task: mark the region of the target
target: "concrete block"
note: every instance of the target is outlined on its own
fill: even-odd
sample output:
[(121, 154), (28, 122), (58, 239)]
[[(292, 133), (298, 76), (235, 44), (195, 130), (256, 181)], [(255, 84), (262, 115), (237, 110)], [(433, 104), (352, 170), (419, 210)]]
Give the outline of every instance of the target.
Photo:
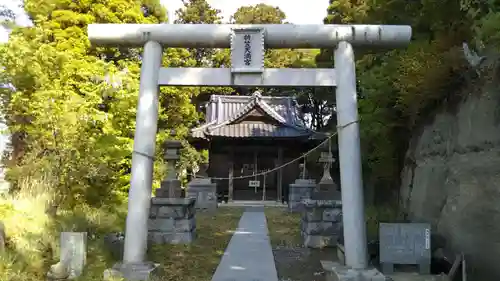
[(348, 266), (342, 265), (340, 263), (331, 261), (321, 261), (321, 264), (326, 274), (326, 281), (386, 281), (386, 277), (380, 272), (376, 268), (360, 269), (353, 269)]
[(111, 269), (106, 269), (103, 274), (103, 280), (108, 281), (124, 279), (128, 281), (143, 281), (156, 280), (156, 278), (162, 275), (161, 269), (159, 264), (155, 264), (151, 262), (146, 262), (142, 263), (136, 263), (132, 264), (118, 263), (114, 265)]
[(338, 237), (339, 236), (325, 235), (313, 235), (302, 232), (302, 237), (304, 242), (304, 246), (310, 248), (321, 249), (327, 247), (333, 247), (337, 245)]

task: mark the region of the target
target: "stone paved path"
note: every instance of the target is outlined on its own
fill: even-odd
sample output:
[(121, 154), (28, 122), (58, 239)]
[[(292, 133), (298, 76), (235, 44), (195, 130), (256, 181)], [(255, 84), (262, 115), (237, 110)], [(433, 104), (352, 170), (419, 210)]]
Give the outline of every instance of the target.
[(231, 239), (218, 267), (211, 281), (278, 281), (277, 273), (271, 246), (268, 234), (267, 222), (262, 207), (249, 207), (244, 213), (239, 222), (238, 228)]

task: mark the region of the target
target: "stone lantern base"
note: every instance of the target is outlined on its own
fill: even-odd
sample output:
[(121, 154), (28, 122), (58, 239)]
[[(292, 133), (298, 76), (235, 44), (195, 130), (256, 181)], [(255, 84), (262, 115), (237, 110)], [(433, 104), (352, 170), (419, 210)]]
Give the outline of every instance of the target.
[(151, 201), (150, 217), (148, 221), (148, 239), (150, 243), (157, 244), (181, 244), (190, 243), (195, 239), (196, 233), (195, 210), (194, 206), (196, 200), (192, 198), (152, 198)]
[(316, 248), (333, 247), (337, 245), (338, 238), (343, 235), (342, 232), (342, 203), (338, 200), (317, 200), (307, 199), (302, 201), (304, 210), (301, 222), (301, 232), (305, 246), (311, 248)]

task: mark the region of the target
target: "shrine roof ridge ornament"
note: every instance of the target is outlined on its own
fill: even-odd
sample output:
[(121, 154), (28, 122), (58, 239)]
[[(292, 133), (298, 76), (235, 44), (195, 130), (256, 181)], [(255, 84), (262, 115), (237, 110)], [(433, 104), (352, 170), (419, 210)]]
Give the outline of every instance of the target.
[(92, 44), (101, 45), (143, 46), (147, 41), (155, 41), (160, 43), (165, 47), (198, 48), (230, 48), (231, 35), (235, 29), (264, 29), (265, 48), (330, 48), (343, 40), (355, 46), (371, 46), (402, 47), (407, 45), (411, 40), (412, 30), (410, 26), (404, 25), (345, 25), (323, 24), (310, 24), (304, 25), (284, 24), (241, 25), (229, 24), (88, 24), (88, 38)]

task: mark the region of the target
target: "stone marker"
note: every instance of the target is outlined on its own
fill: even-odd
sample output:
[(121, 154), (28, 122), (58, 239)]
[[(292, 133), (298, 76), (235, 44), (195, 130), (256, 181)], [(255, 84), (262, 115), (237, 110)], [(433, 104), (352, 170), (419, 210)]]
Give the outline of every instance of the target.
[(301, 222), (301, 232), (304, 242), (304, 247), (316, 248), (333, 247), (337, 245), (338, 238), (342, 235), (342, 202), (339, 200), (317, 200), (305, 199), (303, 202), (304, 210)]
[(165, 150), (164, 159), (166, 163), (167, 175), (165, 180), (161, 182), (161, 187), (156, 190), (156, 197), (165, 198), (180, 198), (182, 193), (181, 184), (177, 177), (176, 164), (180, 158), (179, 153), (180, 148), (182, 148), (182, 143), (177, 140), (169, 140), (165, 142)]
[(422, 223), (380, 223), (379, 233), (380, 241), (380, 262), (382, 266), (382, 273), (387, 274), (394, 272), (394, 264), (418, 265), (420, 274), (430, 274), (431, 252), (431, 228), (430, 224)]
[(190, 243), (194, 240), (196, 232), (195, 213), (194, 205), (196, 200), (192, 198), (152, 198), (151, 201), (150, 217), (148, 221), (148, 240), (154, 244), (163, 244), (167, 243), (172, 244), (179, 244)]
[(49, 279), (53, 280), (74, 279), (78, 277), (82, 274), (86, 261), (86, 256), (87, 232), (62, 232), (60, 238), (60, 261), (56, 264), (51, 266), (47, 276)]
[(195, 209), (211, 210), (215, 210), (217, 207), (217, 203), (216, 184), (212, 182), (208, 175), (206, 171), (208, 167), (208, 163), (200, 163), (200, 169), (196, 176), (187, 186), (186, 194), (186, 198), (196, 198)]
[(200, 165), (200, 173), (195, 176), (200, 176), (200, 178), (194, 178), (187, 186), (186, 194), (185, 198), (196, 198), (195, 209), (213, 211), (217, 209), (216, 183), (212, 183), (211, 179), (206, 177), (208, 176), (205, 171), (208, 165), (204, 163)]
[(306, 199), (310, 199), (312, 191), (316, 186), (314, 180), (308, 179), (297, 179), (295, 182), (289, 185), (289, 192), (288, 207), (290, 212), (302, 212), (304, 209), (303, 205), (302, 200)]

